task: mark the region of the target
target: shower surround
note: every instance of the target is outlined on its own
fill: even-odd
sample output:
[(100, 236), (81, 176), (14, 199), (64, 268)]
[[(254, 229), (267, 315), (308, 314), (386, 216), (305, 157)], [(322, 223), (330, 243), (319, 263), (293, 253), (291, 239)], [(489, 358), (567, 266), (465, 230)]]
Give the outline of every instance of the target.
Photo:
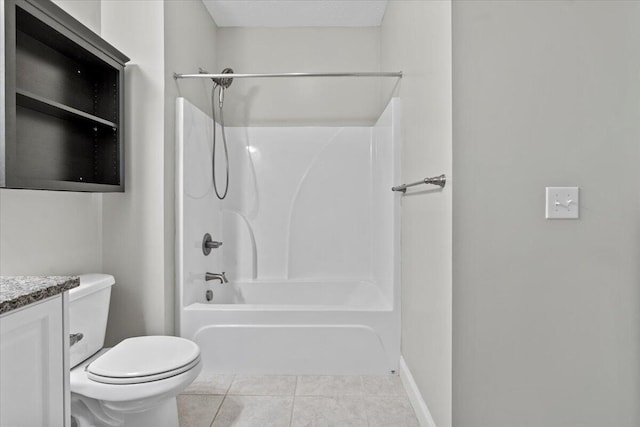
[[(177, 251), (176, 323), (179, 335), (195, 340), (201, 347), (205, 371), (221, 373), (284, 374), (382, 374), (397, 371), (400, 351), (399, 209), (400, 195), (389, 190), (400, 181), (399, 100), (393, 99), (373, 127), (226, 127), (230, 167), (230, 184), (227, 199), (217, 200), (211, 180), (212, 119), (182, 98), (177, 99)], [(200, 249), (205, 232), (224, 244), (206, 257)], [(220, 146), (215, 166), (218, 182), (224, 184), (226, 168)], [(230, 283), (205, 282), (205, 272), (225, 272)], [(205, 291), (213, 290), (213, 300), (207, 301)]]

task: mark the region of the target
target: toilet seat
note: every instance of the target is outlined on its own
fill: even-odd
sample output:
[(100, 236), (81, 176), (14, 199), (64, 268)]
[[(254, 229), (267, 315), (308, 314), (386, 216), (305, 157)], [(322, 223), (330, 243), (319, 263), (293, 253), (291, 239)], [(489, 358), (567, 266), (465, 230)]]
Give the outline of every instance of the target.
[(198, 346), (191, 341), (180, 337), (162, 336), (146, 336), (126, 339), (87, 365), (86, 372), (89, 379), (103, 384), (120, 385), (128, 385), (144, 383), (166, 379), (190, 370), (200, 362), (200, 351)]
[(91, 358), (72, 369), (70, 375), (70, 388), (72, 396), (76, 394), (104, 402), (109, 402), (109, 406), (118, 402), (125, 404), (132, 402), (140, 402), (144, 400), (153, 400), (160, 396), (166, 396), (181, 391), (195, 379), (202, 369), (202, 362), (198, 357), (198, 361), (194, 367), (179, 374), (161, 380), (134, 384), (108, 384), (88, 379), (88, 365), (111, 350), (103, 349)]

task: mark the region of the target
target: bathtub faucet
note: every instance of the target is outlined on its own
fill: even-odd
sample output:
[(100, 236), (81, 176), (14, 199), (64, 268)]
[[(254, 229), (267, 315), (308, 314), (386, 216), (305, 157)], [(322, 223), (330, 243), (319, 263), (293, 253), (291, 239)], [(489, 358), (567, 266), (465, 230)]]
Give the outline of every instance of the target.
[(222, 274), (206, 272), (205, 277), (205, 281), (215, 280), (219, 280), (221, 284), (222, 283), (228, 283), (228, 280), (225, 275), (225, 272), (220, 273)]

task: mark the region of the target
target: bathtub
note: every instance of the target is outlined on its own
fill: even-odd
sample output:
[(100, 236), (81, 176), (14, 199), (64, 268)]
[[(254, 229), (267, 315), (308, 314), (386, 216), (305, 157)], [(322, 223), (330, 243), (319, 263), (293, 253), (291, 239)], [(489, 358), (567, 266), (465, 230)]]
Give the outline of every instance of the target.
[[(192, 339), (200, 345), (204, 370), (217, 373), (370, 375), (396, 373), (399, 359), (398, 311), (387, 301), (374, 283), (336, 281), (316, 282), (290, 281), (274, 282), (253, 282), (203, 285), (202, 300), (186, 306), (183, 312), (180, 335)], [(204, 296), (206, 288), (213, 290), (213, 300), (207, 303)]]
[[(181, 97), (176, 102), (176, 244), (175, 333), (199, 343), (205, 373), (378, 375), (397, 372), (400, 354), (400, 194), (389, 189), (401, 181), (399, 99), (392, 100), (373, 127), (337, 126), (227, 127), (230, 173), (229, 196), (222, 202), (215, 196), (211, 179), (212, 131), (221, 129), (207, 115)], [(225, 244), (207, 255), (201, 250), (204, 233)], [(205, 282), (205, 272), (225, 273), (232, 283)], [(206, 290), (213, 290), (213, 301), (206, 301)]]

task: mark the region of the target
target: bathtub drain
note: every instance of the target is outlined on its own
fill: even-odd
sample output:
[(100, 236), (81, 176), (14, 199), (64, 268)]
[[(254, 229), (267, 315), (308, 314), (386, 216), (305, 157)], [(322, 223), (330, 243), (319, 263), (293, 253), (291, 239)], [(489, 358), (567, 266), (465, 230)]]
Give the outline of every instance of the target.
[(208, 302), (212, 301), (213, 297), (213, 291), (211, 290), (207, 290), (205, 294), (206, 299)]

